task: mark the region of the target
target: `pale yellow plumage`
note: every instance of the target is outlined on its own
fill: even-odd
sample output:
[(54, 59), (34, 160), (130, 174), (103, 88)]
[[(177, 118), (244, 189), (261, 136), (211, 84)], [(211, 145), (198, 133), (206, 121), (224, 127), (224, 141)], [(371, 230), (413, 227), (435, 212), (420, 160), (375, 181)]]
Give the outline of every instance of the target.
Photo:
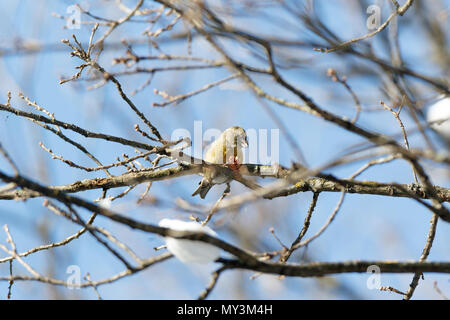
[(242, 163), (243, 159), (243, 155), (242, 148), (239, 144), (228, 140), (230, 140), (224, 132), (218, 139), (213, 142), (205, 153), (204, 161), (217, 164), (233, 164), (234, 160), (229, 158), (234, 156), (239, 163)]

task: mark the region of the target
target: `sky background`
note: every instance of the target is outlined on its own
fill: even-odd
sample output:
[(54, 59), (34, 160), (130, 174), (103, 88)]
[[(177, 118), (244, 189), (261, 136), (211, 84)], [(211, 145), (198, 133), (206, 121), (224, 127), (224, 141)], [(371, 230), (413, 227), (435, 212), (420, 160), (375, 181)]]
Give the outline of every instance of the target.
[[(12, 92), (12, 106), (31, 111), (17, 95), (21, 92), (54, 114), (57, 119), (76, 124), (89, 130), (145, 141), (133, 128), (138, 119), (121, 98), (111, 82), (99, 89), (87, 90), (95, 82), (81, 81), (59, 85), (59, 79), (73, 76), (80, 61), (70, 57), (68, 48), (61, 43), (61, 39), (70, 39), (73, 32), (83, 42), (89, 39), (91, 26), (83, 26), (78, 30), (64, 30), (65, 21), (54, 17), (52, 13), (64, 14), (73, 1), (2, 1), (0, 16), (0, 73), (0, 102), (6, 102), (8, 90)], [(376, 260), (417, 260), (421, 254), (429, 227), (430, 212), (412, 200), (368, 195), (347, 195), (335, 220), (322, 236), (308, 246), (306, 256), (315, 261)], [(157, 73), (148, 88), (132, 96), (132, 100), (160, 130), (164, 138), (170, 138), (173, 131), (181, 128), (193, 132), (194, 121), (201, 120), (203, 131), (213, 127), (222, 130), (237, 124), (245, 129), (277, 129), (278, 125), (238, 79), (172, 106), (156, 109), (151, 103), (164, 101), (153, 90), (164, 90), (174, 95), (195, 90), (229, 75), (227, 69), (208, 69), (200, 71)], [(313, 279), (285, 278), (265, 274), (251, 281), (252, 272), (232, 271), (223, 274), (210, 298), (297, 299), (400, 299), (397, 294), (367, 289), (368, 274), (350, 274)], [(54, 159), (38, 146), (40, 141), (55, 152), (81, 165), (95, 166), (89, 158), (51, 133), (24, 119), (2, 112), (0, 116), (0, 141), (15, 161), (23, 175), (49, 185), (67, 184), (77, 180), (104, 176), (104, 172), (90, 173), (72, 168)], [(280, 247), (269, 230), (272, 226), (282, 242), (289, 245), (301, 229), (312, 196), (310, 192), (247, 205), (238, 212), (224, 212), (215, 217), (213, 227), (223, 239), (241, 247), (259, 251), (276, 250)], [(137, 274), (98, 288), (103, 299), (193, 299), (204, 289), (217, 265), (186, 265), (174, 258)], [(301, 148), (310, 167), (318, 167), (333, 159), (346, 148), (362, 141), (359, 137), (310, 115), (267, 103), (282, 121)], [(77, 231), (77, 227), (54, 215), (42, 206), (43, 198), (22, 202), (0, 201), (0, 225), (8, 225), (20, 252), (42, 244), (58, 241)], [(89, 235), (84, 235), (66, 246), (28, 256), (25, 260), (41, 273), (63, 280), (68, 276), (65, 272), (69, 265), (78, 265), (83, 275), (89, 272), (92, 281), (108, 277), (123, 270), (123, 266)], [(354, 114), (354, 104), (344, 88), (326, 77), (326, 69), (332, 67), (345, 74), (350, 71), (341, 57), (320, 54), (309, 49), (297, 49), (293, 54), (312, 63), (317, 67), (282, 70), (286, 79), (303, 90), (326, 110), (351, 118)], [(176, 208), (173, 201), (179, 198), (202, 204), (212, 204), (225, 186), (216, 187), (205, 200), (190, 197), (201, 177), (179, 178), (153, 184), (150, 194), (159, 200), (158, 205), (135, 203), (146, 187), (142, 184), (125, 197), (113, 202), (112, 209), (138, 220), (153, 223), (167, 217), (187, 220), (190, 214)], [(438, 65), (430, 59), (431, 47), (422, 45), (426, 37), (419, 24), (409, 21), (405, 14), (405, 27), (400, 23), (400, 44), (404, 60), (416, 71), (435, 76), (442, 76)], [(337, 1), (318, 1), (317, 10), (330, 28), (346, 39), (367, 33), (364, 15), (356, 16), (343, 9), (351, 6)], [(230, 22), (251, 32), (300, 39), (301, 25), (297, 30), (281, 27), (296, 22), (283, 12), (266, 10), (271, 19), (229, 18)], [(153, 248), (164, 243), (157, 235), (134, 231), (98, 216), (96, 222), (128, 244), (142, 257), (158, 255)], [(45, 284), (18, 282), (12, 288), (12, 299), (67, 298), (97, 298), (93, 289), (70, 290), (63, 288), (52, 288)], [(410, 165), (398, 160), (391, 163), (374, 167), (357, 179), (384, 182), (413, 183)], [(94, 139), (86, 139), (72, 132), (64, 132), (70, 137), (82, 143), (104, 163), (111, 163), (122, 153), (134, 155), (133, 149)], [(347, 79), (366, 109), (378, 108), (381, 95), (378, 79), (356, 75)], [(388, 134), (399, 133), (399, 127), (390, 112), (364, 112), (357, 123), (364, 128)], [(307, 236), (313, 235), (324, 224), (339, 200), (340, 193), (321, 193)], [(433, 286), (435, 280), (446, 295), (450, 295), (449, 275), (425, 274), (413, 297), (417, 299), (440, 299)], [(435, 240), (428, 261), (448, 261), (450, 252), (450, 225), (439, 220)], [(118, 43), (123, 39), (138, 39), (148, 24), (129, 23), (118, 28), (107, 41)], [(90, 5), (94, 13), (111, 18), (123, 16), (113, 1), (84, 1), (81, 6)], [(413, 275), (382, 274), (381, 284), (406, 291)], [(287, 167), (297, 158), (282, 131), (279, 146), (279, 162)], [(111, 72), (123, 70), (123, 66), (111, 65), (112, 58), (125, 55), (125, 47), (103, 52), (100, 64)], [(128, 94), (148, 80), (147, 74), (119, 77)], [(435, 184), (450, 188), (448, 176), (441, 168), (425, 163)], [(35, 54), (12, 53), (19, 43), (48, 45), (52, 48)], [(204, 40), (193, 40), (192, 54), (209, 58), (217, 56)], [(176, 41), (159, 44), (164, 52), (186, 54), (186, 43)], [(234, 56), (259, 65), (244, 46), (238, 47), (225, 43)], [(292, 95), (274, 86), (266, 78), (254, 77), (272, 93), (296, 101)], [(345, 178), (365, 164), (361, 162), (331, 170), (334, 175)], [(414, 82), (425, 98), (436, 97), (436, 91), (420, 82)], [(386, 1), (373, 1), (382, 7), (382, 22), (391, 10)], [(424, 147), (419, 135), (412, 135), (409, 140), (412, 147)], [(100, 196), (100, 191), (90, 191), (77, 195), (92, 200)], [(147, 46), (137, 46), (133, 48), (137, 54), (156, 53)], [(387, 59), (381, 42), (373, 40), (374, 50)], [(0, 282), (0, 299), (6, 298), (8, 282)], [(305, 252), (303, 248), (291, 257), (291, 262), (300, 261)], [(9, 264), (0, 264), (0, 277), (9, 274)], [(25, 269), (14, 262), (14, 274), (27, 274)], [(232, 195), (246, 190), (240, 185), (232, 183)], [(140, 66), (156, 67), (161, 62), (149, 60)], [(414, 127), (413, 120), (403, 113), (406, 127)], [(4, 159), (0, 157), (0, 168), (12, 173)], [(436, 1), (436, 5), (449, 9), (450, 1)], [(0, 242), (6, 245), (6, 234), (1, 230)], [(114, 196), (125, 190), (121, 188), (109, 191)], [(374, 66), (361, 60), (356, 62), (369, 68)], [(122, 174), (124, 169), (112, 169), (113, 174)], [(445, 147), (432, 135), (441, 150)], [(124, 1), (131, 7), (135, 1)], [(442, 18), (448, 26), (448, 16)], [(293, 49), (285, 48), (287, 55)]]

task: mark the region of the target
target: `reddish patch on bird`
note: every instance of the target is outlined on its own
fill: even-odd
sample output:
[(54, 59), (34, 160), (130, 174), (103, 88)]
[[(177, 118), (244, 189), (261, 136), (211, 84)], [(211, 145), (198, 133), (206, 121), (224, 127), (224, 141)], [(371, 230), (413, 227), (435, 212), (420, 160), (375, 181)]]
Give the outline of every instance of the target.
[(230, 156), (227, 165), (228, 168), (234, 171), (238, 171), (242, 164), (240, 163), (238, 158), (235, 156)]

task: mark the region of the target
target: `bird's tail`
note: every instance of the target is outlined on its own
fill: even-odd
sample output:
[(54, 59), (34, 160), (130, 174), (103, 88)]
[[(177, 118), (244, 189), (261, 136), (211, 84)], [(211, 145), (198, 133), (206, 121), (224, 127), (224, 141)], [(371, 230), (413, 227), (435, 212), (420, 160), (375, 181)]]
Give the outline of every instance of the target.
[(195, 191), (193, 192), (192, 196), (199, 194), (202, 199), (204, 199), (206, 195), (209, 191), (211, 189), (212, 185), (210, 182), (205, 179), (202, 179), (199, 184), (199, 185)]

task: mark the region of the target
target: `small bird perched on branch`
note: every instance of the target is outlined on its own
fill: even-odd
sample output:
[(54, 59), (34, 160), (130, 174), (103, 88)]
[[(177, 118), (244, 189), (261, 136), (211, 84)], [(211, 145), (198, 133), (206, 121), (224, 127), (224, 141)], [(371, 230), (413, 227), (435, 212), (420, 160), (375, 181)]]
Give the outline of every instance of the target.
[[(243, 154), (242, 149), (248, 147), (248, 141), (246, 133), (244, 129), (238, 126), (234, 126), (225, 130), (210, 146), (206, 152), (204, 158), (205, 162), (213, 164), (225, 164), (230, 170), (238, 171), (243, 162)], [(213, 185), (218, 184), (228, 183), (231, 181), (231, 177), (218, 167), (205, 165), (203, 171), (203, 178), (200, 182), (198, 188), (193, 192), (192, 196), (199, 194), (203, 200)]]

